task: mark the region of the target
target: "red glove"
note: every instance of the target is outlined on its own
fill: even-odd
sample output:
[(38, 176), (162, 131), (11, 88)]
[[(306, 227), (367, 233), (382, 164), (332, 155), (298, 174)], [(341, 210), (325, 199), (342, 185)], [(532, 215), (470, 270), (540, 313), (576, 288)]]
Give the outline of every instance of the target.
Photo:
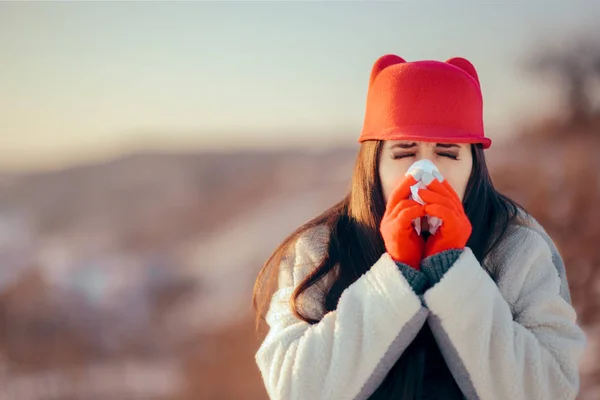
[(437, 217), (444, 221), (436, 233), (428, 238), (425, 244), (424, 258), (451, 249), (464, 249), (472, 231), (472, 226), (465, 212), (461, 201), (454, 190), (446, 180), (441, 182), (435, 178), (425, 189), (419, 190), (419, 195), (426, 204), (424, 209), (428, 215)]
[(423, 238), (417, 234), (412, 224), (413, 219), (425, 216), (425, 207), (413, 200), (409, 200), (410, 192), (410, 186), (414, 185), (417, 181), (410, 175), (401, 185), (396, 188), (389, 198), (385, 213), (382, 220), (380, 230), (388, 253), (394, 260), (408, 265), (418, 270), (423, 256), (423, 252), (425, 244)]

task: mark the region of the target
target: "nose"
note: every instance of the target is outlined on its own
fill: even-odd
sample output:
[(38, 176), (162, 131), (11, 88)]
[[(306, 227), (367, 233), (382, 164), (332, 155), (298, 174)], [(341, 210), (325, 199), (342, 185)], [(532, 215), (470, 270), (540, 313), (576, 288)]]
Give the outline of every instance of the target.
[(418, 161), (423, 160), (427, 160), (435, 164), (436, 164), (435, 157), (435, 153), (433, 148), (429, 146), (421, 146), (416, 156), (416, 160)]

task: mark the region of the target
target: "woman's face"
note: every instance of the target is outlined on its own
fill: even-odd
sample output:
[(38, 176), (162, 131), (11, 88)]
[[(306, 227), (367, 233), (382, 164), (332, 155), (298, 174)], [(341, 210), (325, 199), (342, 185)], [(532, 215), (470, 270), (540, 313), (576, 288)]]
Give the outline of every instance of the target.
[(463, 199), (472, 168), (473, 159), (470, 144), (439, 143), (407, 141), (384, 141), (379, 160), (379, 174), (383, 193), (386, 204), (390, 195), (398, 184), (405, 180), (405, 175), (411, 165), (417, 161), (427, 159), (434, 163), (456, 192), (461, 200)]

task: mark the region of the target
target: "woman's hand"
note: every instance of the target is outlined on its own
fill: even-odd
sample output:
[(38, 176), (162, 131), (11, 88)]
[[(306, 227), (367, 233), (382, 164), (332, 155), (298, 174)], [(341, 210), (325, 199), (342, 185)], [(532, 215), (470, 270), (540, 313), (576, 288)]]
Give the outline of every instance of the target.
[(465, 212), (461, 201), (454, 190), (446, 180), (441, 182), (435, 178), (426, 188), (419, 191), (419, 195), (426, 204), (424, 209), (428, 215), (437, 217), (444, 221), (436, 233), (428, 238), (425, 244), (424, 258), (452, 249), (464, 249), (472, 231), (472, 226)]
[(406, 264), (418, 270), (422, 259), (425, 243), (422, 237), (417, 234), (412, 224), (413, 219), (425, 216), (425, 207), (413, 200), (409, 200), (410, 192), (410, 187), (417, 182), (412, 176), (408, 176), (404, 182), (396, 188), (389, 198), (385, 213), (382, 220), (380, 230), (388, 253), (395, 261)]

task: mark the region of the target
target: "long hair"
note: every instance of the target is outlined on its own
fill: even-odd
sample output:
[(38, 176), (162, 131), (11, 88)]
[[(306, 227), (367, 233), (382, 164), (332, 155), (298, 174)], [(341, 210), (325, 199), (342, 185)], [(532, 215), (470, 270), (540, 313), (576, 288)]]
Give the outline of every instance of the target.
[[(313, 324), (319, 321), (306, 313), (300, 307), (300, 298), (307, 289), (316, 284), (337, 265), (335, 280), (324, 294), (324, 308), (326, 312), (335, 310), (342, 292), (368, 270), (386, 250), (379, 228), (386, 207), (379, 177), (379, 160), (383, 141), (365, 141), (359, 150), (352, 178), (350, 191), (343, 200), (333, 206), (320, 215), (301, 226), (282, 242), (265, 263), (258, 276), (254, 287), (253, 304), (256, 311), (257, 328), (264, 321), (279, 266), (284, 255), (302, 233), (315, 226), (326, 225), (330, 230), (327, 255), (294, 290), (290, 304), (295, 315), (306, 322)], [(473, 164), (463, 202), (466, 214), (472, 225), (472, 234), (467, 244), (481, 264), (500, 241), (511, 223), (518, 223), (518, 204), (498, 192), (494, 187), (486, 163), (482, 145), (471, 145)], [(401, 399), (412, 399), (420, 397), (424, 366), (424, 354), (426, 344), (419, 334), (391, 369), (383, 382), (370, 398)]]

